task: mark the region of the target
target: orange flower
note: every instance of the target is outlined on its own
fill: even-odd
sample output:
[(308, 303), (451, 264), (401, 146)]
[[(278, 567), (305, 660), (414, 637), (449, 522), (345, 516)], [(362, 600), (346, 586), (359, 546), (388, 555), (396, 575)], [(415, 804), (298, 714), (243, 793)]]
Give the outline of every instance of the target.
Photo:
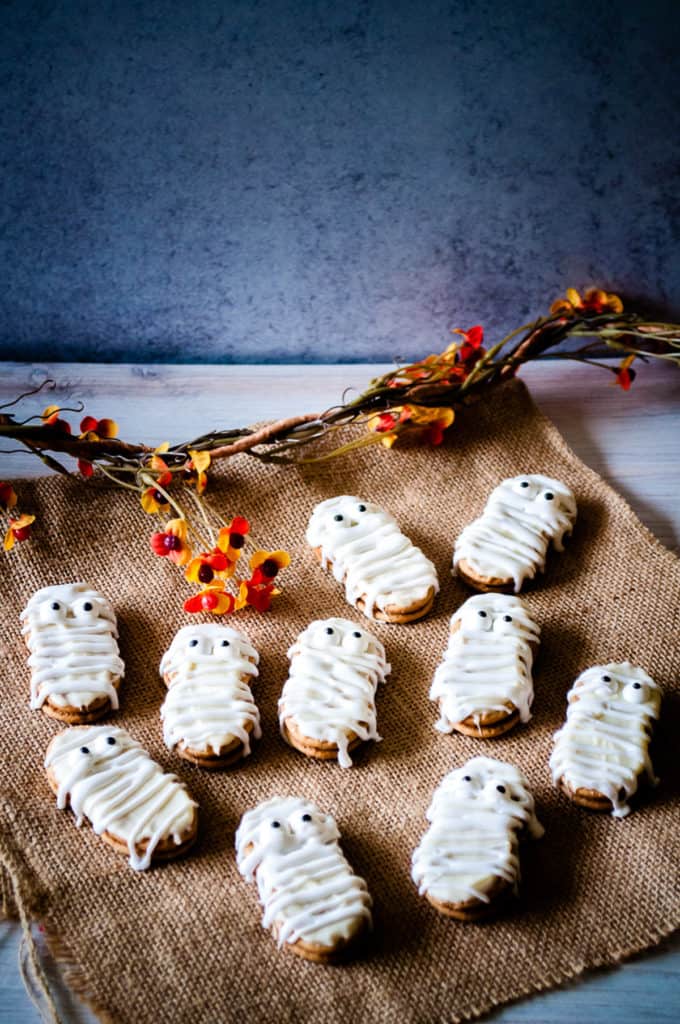
[(284, 569), (290, 564), (290, 556), (287, 552), (280, 550), (269, 552), (262, 550), (257, 550), (250, 559), (250, 567), (253, 571), (250, 583), (255, 585), (268, 584)]
[(35, 520), (35, 515), (22, 514), (15, 519), (10, 517), (9, 522), (9, 526), (5, 534), (3, 546), (5, 551), (10, 551), (14, 546), (15, 542), (23, 542), (29, 538), (32, 524)]
[(17, 505), (17, 497), (12, 485), (6, 482), (0, 482), (0, 507), (2, 507), (4, 511), (9, 511)]
[(484, 334), (482, 325), (475, 325), (466, 331), (461, 329), (454, 329), (453, 333), (461, 335), (464, 339), (464, 341), (458, 352), (458, 361), (468, 363), (472, 361), (476, 362), (484, 353), (482, 345)]
[(387, 447), (392, 447), (398, 436), (398, 426), (408, 424), (425, 428), (422, 436), (433, 445), (438, 445), (442, 443), (444, 430), (454, 422), (454, 410), (444, 407), (437, 407), (433, 408), (411, 404), (400, 407), (396, 407), (388, 413), (380, 414), (370, 418), (368, 422), (368, 429), (380, 433), (385, 433), (380, 442)]
[(550, 307), (550, 313), (554, 315), (562, 314), (570, 317), (579, 314), (583, 316), (604, 314), (609, 312), (617, 314), (623, 311), (623, 303), (618, 295), (593, 288), (586, 291), (583, 298), (575, 288), (567, 288), (564, 298), (557, 299)]
[(189, 450), (190, 459), (186, 464), (184, 474), (185, 482), (190, 485), (195, 484), (197, 492), (200, 496), (205, 490), (208, 482), (207, 470), (210, 464), (210, 453), (206, 451)]
[(154, 533), (150, 539), (150, 545), (153, 551), (161, 557), (168, 557), (175, 565), (184, 566), (191, 558), (191, 549), (187, 542), (187, 525), (184, 519), (176, 518), (168, 521), (163, 532)]
[[(167, 510), (169, 506), (167, 498), (155, 485), (145, 489), (142, 493), (140, 500), (145, 513), (152, 514)], [(164, 460), (158, 454), (154, 453), (149, 461), (148, 468), (157, 474), (157, 485), (162, 488), (166, 486), (172, 482), (172, 474)]]
[(219, 549), (215, 549), (211, 552), (201, 553), (190, 561), (185, 571), (185, 578), (193, 583), (210, 584), (216, 576), (222, 578), (228, 578), (234, 574), (235, 563), (230, 561)]
[(391, 448), (395, 442), (398, 436), (395, 430), (400, 420), (400, 415), (402, 411), (402, 407), (396, 407), (393, 411), (374, 415), (368, 419), (367, 426), (369, 431), (382, 434), (381, 440), (381, 444), (386, 447)]
[(230, 561), (235, 563), (238, 559), (245, 544), (246, 537), (250, 530), (250, 524), (246, 518), (238, 516), (233, 518), (229, 525), (223, 528), (219, 532), (217, 545), (220, 551), (224, 553)]
[(240, 585), (238, 596), (234, 607), (238, 610), (248, 606), (253, 607), (258, 611), (263, 612), (268, 611), (271, 606), (272, 598), (281, 592), (271, 584), (256, 584), (251, 581), (243, 581)]
[(631, 385), (636, 375), (635, 371), (630, 368), (636, 357), (636, 354), (628, 354), (622, 361), (619, 367), (616, 371), (616, 383), (625, 391), (630, 390)]
[(234, 609), (236, 604), (235, 598), (224, 590), (224, 585), (218, 582), (210, 584), (197, 594), (185, 600), (183, 607), (186, 612), (193, 613), (205, 612), (219, 615), (231, 613)]

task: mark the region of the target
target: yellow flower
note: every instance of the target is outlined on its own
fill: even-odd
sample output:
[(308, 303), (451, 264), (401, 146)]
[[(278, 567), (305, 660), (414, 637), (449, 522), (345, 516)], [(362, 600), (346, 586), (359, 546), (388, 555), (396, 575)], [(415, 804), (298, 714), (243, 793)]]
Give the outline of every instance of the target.
[(208, 482), (207, 471), (211, 460), (210, 453), (206, 451), (189, 450), (190, 459), (186, 464), (184, 475), (186, 484), (195, 484), (197, 492), (200, 496), (205, 490)]
[(28, 539), (30, 535), (30, 528), (35, 519), (35, 515), (22, 514), (16, 519), (10, 518), (9, 525), (4, 537), (3, 547), (5, 551), (10, 551), (14, 546), (16, 542), (22, 542)]
[(550, 307), (550, 314), (559, 315), (573, 316), (579, 313), (583, 315), (598, 315), (606, 313), (620, 314), (623, 310), (623, 302), (616, 294), (593, 288), (586, 291), (583, 298), (575, 288), (567, 288), (564, 298), (557, 299)]
[(279, 572), (287, 567), (290, 563), (290, 556), (287, 552), (280, 550), (270, 552), (263, 550), (257, 550), (250, 559), (250, 567), (253, 572), (251, 582), (258, 584), (263, 583), (269, 583), (277, 576)]

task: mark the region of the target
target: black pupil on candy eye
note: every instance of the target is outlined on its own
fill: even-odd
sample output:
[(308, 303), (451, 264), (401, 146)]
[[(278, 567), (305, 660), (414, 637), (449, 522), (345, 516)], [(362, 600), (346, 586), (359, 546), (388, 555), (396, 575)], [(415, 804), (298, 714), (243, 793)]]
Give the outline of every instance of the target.
[(611, 677), (607, 675), (605, 675), (602, 677), (602, 681), (606, 683), (610, 682), (611, 681)]
[(506, 790), (504, 785), (497, 785), (496, 789), (499, 793), (504, 794)]
[(463, 777), (463, 781), (467, 782), (471, 782), (471, 777), (468, 775), (467, 775)]
[(339, 522), (343, 520), (343, 516), (340, 514), (338, 514), (334, 516), (334, 521)]
[(226, 647), (230, 646), (230, 641), (225, 639), (225, 640), (222, 641), (221, 644), (222, 647)]
[(545, 500), (550, 501), (554, 500), (554, 494), (548, 491), (545, 495)]
[(481, 610), (478, 613), (479, 617), (485, 618), (487, 617), (487, 613), (485, 611)]
[(60, 606), (58, 602), (53, 602), (51, 605), (51, 609), (56, 611), (60, 609)]
[(91, 611), (92, 609), (92, 604), (89, 602), (85, 602), (83, 605), (83, 610), (87, 612)]
[(364, 512), (366, 511), (366, 507), (364, 504), (360, 504), (357, 506), (357, 510), (360, 512)]
[(330, 636), (331, 635), (333, 635), (334, 630), (330, 627), (327, 627), (325, 630), (326, 634)]
[(632, 684), (634, 689), (639, 689), (641, 688), (641, 684), (639, 682), (636, 682)]
[(305, 822), (309, 822), (313, 819), (311, 819), (311, 815), (307, 813), (306, 813), (302, 815), (302, 821)]
[(361, 633), (357, 631), (354, 631), (352, 635), (353, 635), (354, 638), (361, 638)]
[(280, 828), (280, 822), (278, 821), (272, 821), (271, 823), (271, 827), (276, 829)]
[(110, 735), (107, 739), (107, 743), (110, 745), (115, 745), (116, 741), (115, 737), (111, 736)]
[(198, 639), (192, 639), (191, 641), (190, 639), (189, 645), (190, 647), (194, 647), (198, 645)]
[(89, 754), (89, 748), (84, 746), (80, 748), (80, 752), (83, 754)]
[(506, 615), (502, 617), (505, 622), (510, 622), (512, 621), (512, 617), (509, 615)]
[(529, 482), (527, 481), (522, 481), (520, 484), (521, 488), (525, 488), (529, 487)]

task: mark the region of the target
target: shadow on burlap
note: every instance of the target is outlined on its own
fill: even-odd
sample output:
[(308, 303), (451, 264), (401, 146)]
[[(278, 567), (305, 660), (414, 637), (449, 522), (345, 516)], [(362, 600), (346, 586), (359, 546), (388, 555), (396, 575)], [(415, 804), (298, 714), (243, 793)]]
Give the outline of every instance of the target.
[[(163, 745), (158, 712), (165, 692), (156, 673), (161, 655), (187, 617), (180, 608), (187, 589), (180, 573), (148, 552), (150, 521), (127, 494), (54, 476), (21, 487), (40, 519), (33, 542), (20, 546), (4, 564), (0, 643), (3, 667), (0, 739), (3, 766), (0, 853), (17, 902), (44, 923), (67, 967), (68, 980), (102, 1015), (116, 1022), (198, 1024), (243, 1020), (420, 1022), (461, 1020), (653, 945), (680, 924), (677, 865), (680, 861), (678, 726), (680, 565), (639, 522), (624, 501), (572, 455), (553, 426), (538, 413), (522, 384), (512, 383), (500, 397), (465, 410), (442, 449), (371, 450), (305, 469), (265, 467), (245, 456), (228, 462), (211, 495), (226, 512), (248, 515), (260, 543), (288, 548), (294, 559), (273, 614), (246, 612), (236, 621), (262, 653), (260, 677), (254, 688), (265, 735), (246, 764), (220, 774), (207, 774), (171, 754)], [(137, 875), (87, 828), (76, 830), (70, 812), (58, 812), (42, 770), (43, 751), (61, 725), (28, 708), (29, 679), (17, 616), (32, 591), (44, 585), (82, 577), (111, 597), (119, 617), (126, 673), (118, 722), (139, 738), (158, 761), (184, 779), (202, 807), (199, 842), (187, 858)], [(343, 491), (375, 500), (395, 513), (403, 529), (435, 561), (443, 588), (431, 616), (411, 626), (372, 625), (387, 649), (394, 670), (377, 698), (382, 742), (360, 752), (352, 769), (305, 760), (279, 738), (275, 705), (286, 675), (288, 646), (311, 618), (332, 615), (362, 616), (345, 605), (340, 587), (321, 571), (304, 543), (305, 522), (315, 502)], [(449, 573), (453, 541), (501, 477), (537, 471), (561, 478), (573, 488), (579, 505), (579, 520), (565, 556), (552, 556), (546, 576), (525, 596), (544, 633), (535, 673), (534, 718), (508, 737), (487, 743), (434, 732), (435, 710), (428, 700), (429, 683), (446, 643), (448, 618), (467, 595)], [(238, 876), (233, 851), (234, 831), (244, 810), (275, 793), (308, 796), (337, 817), (346, 853), (375, 896), (375, 930), (366, 957), (349, 966), (329, 968), (303, 962), (277, 946), (261, 927), (255, 891)], [(465, 925), (441, 917), (417, 894), (408, 869), (433, 789), (448, 769), (481, 752), (516, 762), (529, 776), (547, 835), (523, 851), (522, 899), (504, 918), (481, 925)], [(566, 692), (578, 672), (592, 663), (625, 659), (641, 664), (663, 686), (666, 695), (654, 758), (662, 784), (626, 821), (590, 814), (569, 804), (551, 785), (548, 766), (552, 735), (564, 718)]]

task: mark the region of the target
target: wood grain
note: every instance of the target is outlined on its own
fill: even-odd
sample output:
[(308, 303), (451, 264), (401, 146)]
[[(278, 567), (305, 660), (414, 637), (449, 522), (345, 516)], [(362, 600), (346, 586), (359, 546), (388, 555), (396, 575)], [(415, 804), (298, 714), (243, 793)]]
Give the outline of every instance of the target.
[[(55, 390), (25, 402), (26, 415), (54, 402), (64, 405), (82, 401), (92, 416), (113, 416), (119, 423), (122, 438), (153, 443), (188, 439), (214, 427), (242, 426), (260, 420), (310, 411), (320, 411), (341, 401), (345, 388), (363, 389), (371, 378), (390, 369), (385, 365), (360, 364), (329, 366), (159, 366), (88, 364), (36, 364), (4, 363), (0, 380), (0, 404), (51, 377), (58, 382)], [(680, 539), (680, 374), (673, 367), (656, 365), (641, 368), (630, 393), (611, 385), (612, 376), (578, 364), (547, 361), (525, 367), (522, 375), (539, 406), (555, 422), (574, 451), (626, 497), (644, 523), (668, 546), (677, 549)], [(616, 1018), (619, 1024), (677, 1022), (680, 1003), (680, 935), (652, 952), (615, 970), (599, 972), (561, 990), (548, 992), (497, 1012), (487, 1019), (503, 1024), (571, 1024), (575, 1019), (597, 1024)], [(24, 990), (17, 971), (18, 926), (6, 923), (1, 926), (0, 963), (0, 1018), (7, 1024), (35, 1024), (39, 1019)], [(11, 479), (42, 474), (45, 466), (30, 453), (3, 457), (0, 478)], [(64, 1020), (78, 1024), (94, 1020), (63, 991), (53, 964), (49, 976), (59, 992)]]

